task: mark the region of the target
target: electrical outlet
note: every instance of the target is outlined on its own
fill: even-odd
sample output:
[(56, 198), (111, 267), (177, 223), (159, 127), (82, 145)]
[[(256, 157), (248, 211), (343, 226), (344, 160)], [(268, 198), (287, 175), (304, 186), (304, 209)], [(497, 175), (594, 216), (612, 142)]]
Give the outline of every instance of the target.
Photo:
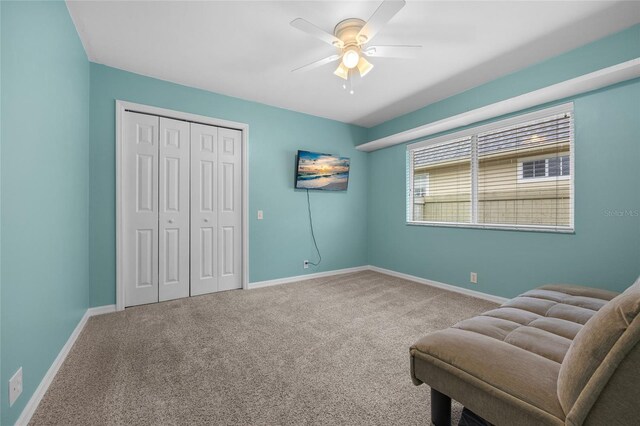
[(303, 268), (306, 269), (309, 267), (309, 262), (308, 260), (304, 260), (303, 264)]
[(477, 273), (473, 272), (471, 272), (470, 275), (470, 282), (476, 284), (477, 284), (478, 280), (477, 282), (478, 276), (477, 278)]
[(263, 212), (262, 210), (258, 210), (257, 213), (257, 218), (258, 220), (262, 220), (263, 218)]
[(12, 406), (22, 392), (23, 388), (22, 366), (20, 367), (17, 372), (13, 375), (9, 381), (9, 405)]

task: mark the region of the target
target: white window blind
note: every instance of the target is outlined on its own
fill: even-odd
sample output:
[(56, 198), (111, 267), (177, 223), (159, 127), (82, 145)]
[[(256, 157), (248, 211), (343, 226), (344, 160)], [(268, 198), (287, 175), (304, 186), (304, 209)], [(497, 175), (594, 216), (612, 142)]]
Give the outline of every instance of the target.
[(470, 226), (478, 227), (552, 230), (565, 231), (573, 229), (573, 120), (570, 108), (565, 105), (560, 113), (557, 108), (499, 122), (462, 132), (430, 142), (414, 144), (408, 148), (409, 169), (408, 184), (408, 199), (411, 205), (407, 215), (410, 223)]
[[(471, 219), (471, 137), (465, 137), (460, 139), (452, 140), (418, 149), (412, 150), (413, 178), (413, 201), (414, 217), (420, 220), (436, 222), (470, 223)], [(428, 179), (428, 193), (419, 185)]]

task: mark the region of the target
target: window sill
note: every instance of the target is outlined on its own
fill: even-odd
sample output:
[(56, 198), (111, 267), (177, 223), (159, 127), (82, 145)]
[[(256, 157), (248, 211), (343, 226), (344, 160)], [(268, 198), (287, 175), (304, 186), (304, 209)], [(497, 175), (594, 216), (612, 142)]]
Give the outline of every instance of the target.
[(521, 173), (518, 175), (517, 182), (519, 184), (535, 183), (542, 182), (550, 182), (559, 181), (570, 180), (571, 176), (570, 175), (554, 176), (537, 177), (525, 178), (521, 177)]
[(407, 221), (405, 225), (414, 226), (441, 227), (452, 228), (483, 229), (496, 230), (513, 231), (536, 232), (541, 232), (559, 234), (575, 234), (575, 231), (573, 227), (560, 227), (525, 225), (508, 225), (486, 224), (469, 224), (459, 223), (437, 222), (423, 222)]

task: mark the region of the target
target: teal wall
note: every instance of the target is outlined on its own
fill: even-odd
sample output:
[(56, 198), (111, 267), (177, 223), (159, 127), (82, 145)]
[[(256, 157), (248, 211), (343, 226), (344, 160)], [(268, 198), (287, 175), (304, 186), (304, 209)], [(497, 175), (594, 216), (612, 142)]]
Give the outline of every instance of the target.
[[(415, 226), (405, 225), (406, 144), (372, 152), (369, 158), (368, 197), (368, 259), (370, 264), (429, 279), (501, 296), (510, 297), (545, 282), (570, 282), (618, 290), (626, 289), (640, 273), (640, 189), (640, 169), (637, 165), (640, 160), (640, 79), (566, 100), (575, 102), (575, 235), (562, 234)], [(505, 99), (608, 66), (640, 57), (640, 24), (622, 32), (403, 116), (368, 130), (368, 141)], [(469, 284), (470, 271), (479, 273), (478, 285)]]
[[(3, 425), (13, 424), (86, 310), (89, 303), (88, 232), (89, 185), (89, 64), (64, 2), (10, 2), (2, 1), (1, 14), (2, 157), (1, 162), (1, 282), (1, 349), (0, 394)], [(8, 407), (8, 380), (21, 365), (23, 369), (24, 391), (12, 408)]]
[[(2, 315), (2, 258), (1, 243), (2, 239), (1, 235), (2, 211), (1, 192), (2, 184), (1, 173), (2, 167), (1, 168), (2, 160), (2, 133), (1, 129), (3, 128), (2, 123), (2, 103), (1, 101), (3, 92), (2, 91), (2, 38), (2, 8), (0, 4), (0, 384), (3, 380), (2, 371), (2, 335), (1, 331)], [(0, 425), (2, 422), (2, 405), (0, 402)], [(1, 398), (1, 391), (0, 396)]]
[[(249, 277), (252, 282), (358, 266), (366, 265), (366, 200), (367, 154), (355, 150), (355, 145), (363, 141), (365, 129), (333, 121), (174, 84), (96, 64), (91, 64), (90, 153), (91, 184), (90, 219), (90, 257), (91, 307), (115, 303), (115, 99), (241, 122), (249, 124)], [(293, 190), (295, 155), (299, 148), (351, 157), (351, 171), (348, 192), (311, 192), (311, 198), (316, 235), (323, 259), (319, 268), (302, 269), (303, 259), (313, 260), (315, 255), (310, 236), (305, 191)], [(264, 210), (264, 219), (259, 221), (255, 218), (258, 209)]]

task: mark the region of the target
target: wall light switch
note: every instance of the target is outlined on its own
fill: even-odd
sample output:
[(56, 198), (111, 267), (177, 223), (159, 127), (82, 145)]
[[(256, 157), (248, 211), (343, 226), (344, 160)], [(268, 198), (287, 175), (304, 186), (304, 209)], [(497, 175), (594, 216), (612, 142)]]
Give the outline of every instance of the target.
[(257, 218), (258, 220), (262, 220), (263, 218), (263, 212), (262, 210), (258, 210), (257, 213)]
[(9, 405), (12, 406), (22, 392), (23, 388), (22, 367), (20, 367), (17, 372), (13, 375), (9, 381)]
[(477, 279), (477, 273), (473, 272), (471, 272), (470, 275), (470, 282), (476, 284), (477, 284), (478, 277)]

